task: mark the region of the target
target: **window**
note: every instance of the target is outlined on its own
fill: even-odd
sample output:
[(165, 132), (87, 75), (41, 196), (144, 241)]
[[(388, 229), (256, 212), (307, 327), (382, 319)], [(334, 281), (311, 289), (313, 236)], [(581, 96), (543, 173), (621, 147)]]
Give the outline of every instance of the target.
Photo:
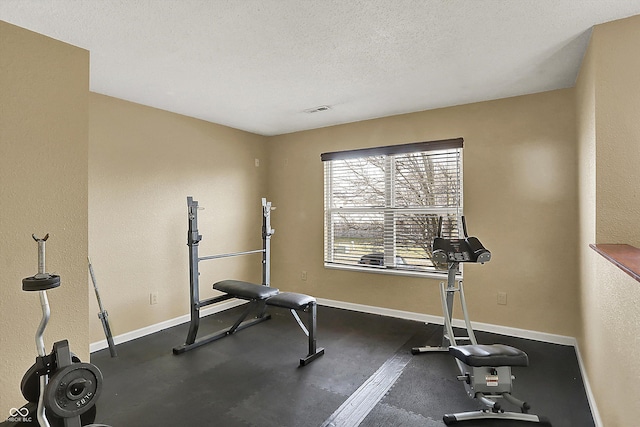
[(443, 217), (442, 237), (458, 238), (457, 222), (462, 213), (462, 138), (448, 140), (423, 142), (376, 148), (327, 153), (323, 153), (325, 200), (324, 204), (325, 234), (324, 254), (326, 266), (340, 268), (364, 268), (400, 272), (411, 272), (421, 274), (435, 272), (437, 268), (431, 260), (431, 245), (438, 232), (439, 217)]

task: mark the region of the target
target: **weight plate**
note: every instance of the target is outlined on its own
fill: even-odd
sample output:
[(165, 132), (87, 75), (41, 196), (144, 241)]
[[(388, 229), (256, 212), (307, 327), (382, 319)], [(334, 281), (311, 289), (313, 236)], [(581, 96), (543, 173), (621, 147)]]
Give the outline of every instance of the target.
[(60, 276), (56, 275), (49, 275), (49, 277), (40, 278), (36, 278), (35, 276), (24, 278), (22, 281), (22, 287), (23, 291), (40, 291), (52, 289), (60, 286)]
[[(35, 363), (29, 369), (23, 376), (21, 383), (21, 390), (24, 398), (29, 402), (37, 402), (39, 397), (40, 387), (39, 381), (39, 377), (36, 372), (37, 368)], [(77, 355), (71, 352), (71, 357), (73, 364), (82, 362)]]
[(95, 404), (94, 403), (89, 410), (81, 415), (81, 422), (82, 426), (86, 426), (93, 423), (95, 420), (97, 412), (97, 408)]
[[(80, 415), (80, 421), (81, 425), (86, 427), (90, 425), (92, 426), (96, 424), (92, 424), (95, 420), (97, 412), (96, 405), (93, 405), (88, 411)], [(48, 414), (47, 416), (51, 427), (65, 427), (65, 418), (60, 418), (54, 415)], [(35, 427), (39, 427), (39, 423), (38, 425), (37, 422)], [(15, 427), (23, 427), (22, 425)]]
[(44, 401), (46, 408), (52, 412), (57, 416), (64, 418), (68, 418), (80, 415), (87, 411), (94, 406), (101, 392), (103, 378), (99, 369), (94, 365), (87, 363), (76, 363), (69, 366), (65, 367), (53, 374), (45, 390)]
[(24, 398), (29, 402), (37, 402), (39, 395), (39, 377), (36, 372), (37, 369), (36, 364), (33, 364), (27, 371), (24, 375), (21, 381), (21, 390)]
[(37, 419), (37, 403), (30, 402), (19, 408), (11, 408), (9, 411), (9, 417), (4, 422), (0, 422), (0, 426), (7, 427), (39, 427)]

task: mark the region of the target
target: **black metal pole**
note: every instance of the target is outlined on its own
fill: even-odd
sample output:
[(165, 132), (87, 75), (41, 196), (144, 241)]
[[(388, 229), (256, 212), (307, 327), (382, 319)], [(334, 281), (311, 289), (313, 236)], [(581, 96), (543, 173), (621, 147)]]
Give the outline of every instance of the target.
[(199, 243), (202, 238), (198, 231), (197, 216), (198, 206), (198, 202), (189, 196), (187, 199), (188, 209), (188, 239), (190, 272), (190, 326), (186, 341), (187, 345), (194, 343), (198, 332), (200, 316), (199, 313), (199, 278), (198, 261), (199, 263), (198, 253)]

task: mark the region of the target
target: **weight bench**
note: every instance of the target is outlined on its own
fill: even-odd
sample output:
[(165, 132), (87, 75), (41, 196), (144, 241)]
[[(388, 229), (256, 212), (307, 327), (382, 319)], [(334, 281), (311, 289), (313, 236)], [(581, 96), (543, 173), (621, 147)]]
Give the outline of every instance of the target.
[[(324, 354), (324, 348), (316, 349), (316, 329), (317, 307), (316, 299), (309, 295), (287, 292), (280, 293), (278, 289), (263, 285), (259, 285), (247, 282), (235, 280), (224, 280), (214, 284), (213, 289), (226, 293), (214, 298), (211, 302), (218, 302), (234, 298), (242, 299), (249, 301), (246, 308), (232, 326), (204, 337), (197, 341), (198, 346), (230, 335), (240, 330), (271, 318), (266, 312), (266, 305), (289, 309), (301, 328), (309, 338), (308, 355), (300, 360), (300, 366), (304, 366)], [(308, 313), (308, 330), (298, 315), (296, 311), (304, 311)], [(252, 319), (245, 320), (253, 310), (258, 310), (258, 316)]]

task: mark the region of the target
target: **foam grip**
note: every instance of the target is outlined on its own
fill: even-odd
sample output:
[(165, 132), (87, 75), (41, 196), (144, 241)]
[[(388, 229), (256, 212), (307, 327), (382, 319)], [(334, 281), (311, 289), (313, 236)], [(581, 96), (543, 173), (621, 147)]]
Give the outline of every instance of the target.
[(466, 242), (474, 256), (476, 262), (483, 263), (490, 261), (491, 257), (491, 252), (485, 248), (479, 240), (475, 237), (467, 237)]

